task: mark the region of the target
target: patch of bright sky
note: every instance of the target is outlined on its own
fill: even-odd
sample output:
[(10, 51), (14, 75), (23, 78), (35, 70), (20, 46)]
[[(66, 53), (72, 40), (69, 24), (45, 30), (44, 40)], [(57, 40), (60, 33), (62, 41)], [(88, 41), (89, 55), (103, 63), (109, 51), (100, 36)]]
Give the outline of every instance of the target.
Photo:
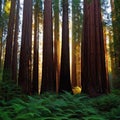
[(22, 24), (23, 16), (22, 18), (23, 14), (23, 4), (24, 0), (20, 0), (20, 8), (19, 12), (20, 10), (19, 16), (20, 14), (19, 23), (20, 23), (19, 28), (19, 32), (18, 36), (19, 40), (19, 46), (21, 42), (20, 43), (21, 39), (22, 33)]
[(111, 9), (110, 0), (108, 0), (108, 3), (109, 7), (107, 8), (107, 12), (110, 13), (111, 11)]

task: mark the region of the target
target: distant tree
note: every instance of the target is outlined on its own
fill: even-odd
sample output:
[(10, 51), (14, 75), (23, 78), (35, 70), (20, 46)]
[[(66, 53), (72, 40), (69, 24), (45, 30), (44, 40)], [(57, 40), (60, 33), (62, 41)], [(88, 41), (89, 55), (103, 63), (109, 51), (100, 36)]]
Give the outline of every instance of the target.
[(70, 75), (70, 65), (69, 50), (69, 35), (68, 20), (68, 0), (64, 0), (62, 1), (63, 3), (63, 16), (62, 20), (63, 18), (62, 22), (63, 20), (62, 27), (62, 44), (61, 63), (60, 76), (59, 91), (60, 92), (67, 91), (71, 92), (72, 88), (71, 90)]
[(6, 41), (6, 49), (5, 58), (4, 65), (3, 76), (3, 80), (7, 79), (11, 79), (12, 71), (12, 50), (13, 40), (14, 34), (13, 36), (14, 32), (13, 30), (14, 30), (15, 12), (16, 1), (15, 0), (11, 0), (11, 4), (10, 13), (9, 20), (8, 29)]
[(115, 57), (115, 64), (116, 74), (119, 78), (120, 76), (120, 33), (119, 35), (120, 31), (120, 1), (116, 0), (114, 0), (114, 6), (113, 15), (114, 13), (113, 20), (114, 18), (113, 23), (113, 30), (114, 36), (113, 34), (114, 39), (114, 43)]
[(105, 50), (104, 45), (103, 32), (101, 16), (101, 12), (100, 1), (93, 0), (90, 2), (89, 2), (86, 0), (84, 0), (84, 14), (83, 31), (82, 49), (82, 70), (82, 90), (83, 92), (88, 94), (91, 96), (96, 96), (100, 94), (109, 92), (109, 86), (106, 74), (105, 61)]
[(53, 55), (53, 31), (52, 26), (53, 28), (52, 23), (52, 0), (45, 0), (44, 3), (44, 23), (43, 38), (43, 59), (42, 74), (42, 80), (41, 89), (41, 93), (48, 91), (56, 92), (55, 91), (55, 75), (54, 70)]
[(8, 28), (9, 14), (7, 13), (5, 7), (6, 9), (6, 5), (8, 10), (9, 7), (9, 13), (10, 11), (10, 6), (8, 6), (8, 1), (4, 0), (1, 0), (0, 9), (0, 15), (1, 13), (0, 18), (0, 68), (3, 68), (4, 57), (6, 56), (4, 56), (6, 44), (6, 39)]
[(56, 76), (55, 74), (56, 78), (56, 91), (58, 92), (59, 81), (60, 73), (60, 42), (59, 27), (59, 0), (55, 1), (57, 0), (54, 0), (53, 4), (54, 14), (54, 62), (55, 70), (56, 74), (55, 72)]
[(79, 70), (80, 66), (80, 56), (81, 58), (80, 53), (81, 55), (80, 50), (81, 45), (80, 47), (81, 42), (82, 30), (82, 18), (83, 20), (82, 8), (81, 8), (82, 6), (80, 5), (81, 1), (79, 0), (72, 0), (72, 85), (73, 87), (77, 86), (81, 86), (80, 83), (81, 82), (80, 77), (80, 68)]
[(24, 93), (29, 94), (31, 93), (31, 54), (32, 38), (32, 0), (24, 0), (24, 4), (23, 17), (22, 34), (21, 48), (20, 55), (20, 63), (19, 70), (18, 85), (21, 86), (22, 89)]
[(113, 42), (114, 40), (113, 44), (114, 48), (114, 53), (113, 57), (115, 61), (114, 60), (115, 65), (114, 63), (114, 68), (113, 72), (114, 70), (113, 76), (114, 76), (113, 80), (114, 78), (113, 84), (114, 82), (114, 87), (117, 88), (119, 88), (120, 87), (119, 85), (120, 81), (119, 76), (120, 78), (120, 33), (119, 35), (120, 31), (120, 1), (118, 0), (111, 0), (112, 15), (112, 19), (113, 31)]
[(33, 93), (38, 93), (38, 59), (39, 45), (39, 14), (40, 10), (39, 5), (40, 4), (39, 0), (37, 0), (35, 1), (34, 12), (34, 21), (35, 21), (34, 25), (35, 23), (34, 28), (34, 54), (33, 69), (33, 80), (32, 84), (33, 88), (32, 89)]
[[(112, 16), (111, 14), (112, 18), (112, 24), (113, 24), (111, 28), (111, 32), (109, 32), (110, 44), (110, 49), (111, 63), (112, 71), (113, 79), (116, 77), (115, 72), (115, 59), (116, 55), (115, 57), (114, 43), (114, 39), (113, 35), (114, 31), (113, 33), (114, 29), (113, 31), (114, 21), (113, 23), (114, 19), (114, 0), (110, 0), (111, 4), (111, 8), (112, 12), (111, 11)], [(115, 34), (114, 33), (114, 35), (115, 35)]]
[(14, 39), (13, 51), (12, 56), (12, 80), (14, 80), (17, 84), (17, 71), (18, 73), (17, 66), (18, 66), (17, 61), (18, 45), (18, 38), (19, 24), (19, 11), (20, 5), (20, 1), (18, 0), (17, 3), (17, 8), (16, 13), (15, 17), (16, 15), (15, 20), (15, 26)]

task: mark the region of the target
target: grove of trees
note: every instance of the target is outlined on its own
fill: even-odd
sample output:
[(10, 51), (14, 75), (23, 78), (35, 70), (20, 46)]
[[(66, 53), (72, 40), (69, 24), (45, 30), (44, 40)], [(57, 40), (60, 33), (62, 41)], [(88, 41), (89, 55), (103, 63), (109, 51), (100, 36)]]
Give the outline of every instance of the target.
[[(47, 92), (55, 92), (60, 93), (65, 91), (72, 92), (72, 88), (79, 86), (82, 90), (82, 92), (87, 94), (91, 96), (97, 96), (102, 94), (109, 93), (111, 88), (119, 88), (120, 86), (120, 29), (120, 0), (107, 0), (107, 2), (99, 0), (32, 0), (0, 0), (0, 68), (3, 72), (2, 79), (3, 82), (12, 80), (22, 89), (23, 93), (30, 94), (35, 94)], [(39, 55), (42, 55), (42, 65), (39, 64), (40, 59)], [(40, 79), (39, 75), (40, 73), (42, 77)], [(106, 11), (111, 9), (112, 12)], [(40, 46), (42, 46), (42, 50), (40, 50)], [(43, 70), (39, 72), (41, 68)], [(42, 45), (40, 43), (42, 40)], [(42, 28), (42, 32), (40, 32)]]

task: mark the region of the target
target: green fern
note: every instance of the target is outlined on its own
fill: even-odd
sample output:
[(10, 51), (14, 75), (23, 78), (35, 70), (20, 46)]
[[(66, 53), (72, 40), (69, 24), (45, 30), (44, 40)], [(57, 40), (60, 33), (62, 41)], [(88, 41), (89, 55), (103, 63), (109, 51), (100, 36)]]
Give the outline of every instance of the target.
[(120, 118), (120, 113), (119, 115), (120, 107), (120, 96), (115, 94), (104, 95), (96, 98), (90, 98), (87, 96), (83, 94), (77, 95), (73, 95), (69, 93), (65, 92), (64, 94), (57, 95), (53, 93), (46, 93), (39, 96), (30, 96), (18, 97), (16, 98), (15, 96), (13, 97), (8, 101), (4, 100), (5, 99), (0, 100), (0, 120), (69, 120), (94, 120), (119, 120)]
[(107, 119), (102, 116), (98, 115), (90, 115), (92, 116), (83, 117), (83, 120), (105, 120)]

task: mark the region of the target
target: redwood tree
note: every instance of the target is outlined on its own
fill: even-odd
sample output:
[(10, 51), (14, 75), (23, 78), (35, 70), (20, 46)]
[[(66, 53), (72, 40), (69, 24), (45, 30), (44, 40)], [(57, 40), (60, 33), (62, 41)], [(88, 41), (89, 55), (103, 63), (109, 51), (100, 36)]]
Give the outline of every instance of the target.
[(54, 10), (54, 66), (55, 70), (56, 82), (56, 90), (58, 93), (58, 85), (59, 87), (58, 83), (59, 84), (60, 70), (60, 42), (59, 27), (59, 0), (55, 1), (57, 0), (54, 0), (54, 8), (53, 6)]
[(14, 39), (13, 51), (12, 58), (12, 80), (14, 80), (17, 84), (17, 71), (18, 73), (17, 67), (18, 63), (17, 65), (17, 57), (18, 43), (18, 38), (19, 24), (19, 10), (20, 4), (19, 0), (18, 0), (17, 5), (16, 15), (15, 22), (15, 26)]
[(82, 49), (82, 77), (82, 91), (89, 94), (91, 96), (95, 96), (101, 93), (105, 93), (109, 91), (108, 82), (106, 74), (105, 61), (105, 51), (104, 47), (103, 30), (102, 26), (101, 13), (100, 0), (93, 0), (89, 2), (87, 1), (89, 0), (84, 0), (84, 17), (83, 32)]
[(118, 0), (110, 0), (111, 2), (112, 13), (112, 17), (113, 33), (113, 45), (114, 55), (113, 53), (111, 54), (112, 56), (113, 61), (114, 59), (113, 64), (114, 62), (113, 66), (114, 64), (113, 69), (113, 80), (114, 78), (113, 82), (114, 88), (119, 88), (120, 86), (120, 78), (119, 80), (120, 74), (120, 1)]
[(19, 74), (18, 81), (19, 87), (20, 85), (24, 93), (25, 93), (29, 94), (31, 91), (31, 52), (32, 36), (32, 0), (24, 0), (24, 4), (23, 17), (22, 34), (21, 48), (20, 55), (20, 59)]
[(34, 18), (35, 22), (34, 25), (35, 23), (34, 32), (34, 54), (33, 69), (33, 83), (32, 81), (33, 91), (32, 89), (33, 93), (38, 93), (38, 57), (39, 43), (38, 38), (39, 40), (39, 0), (34, 1), (37, 3), (35, 3), (34, 14)]
[(73, 87), (77, 86), (81, 86), (80, 81), (81, 83), (80, 75), (81, 77), (80, 72), (80, 68), (79, 70), (80, 66), (80, 61), (81, 63), (80, 58), (81, 57), (80, 54), (81, 54), (80, 51), (80, 47), (82, 32), (82, 21), (83, 17), (81, 5), (80, 6), (81, 1), (79, 0), (72, 0), (72, 85)]
[(64, 0), (62, 1), (63, 3), (63, 16), (62, 20), (63, 18), (62, 29), (62, 44), (61, 59), (61, 65), (60, 76), (59, 91), (60, 92), (67, 91), (71, 92), (71, 88), (70, 77), (70, 65), (69, 50), (69, 32), (68, 17), (68, 0)]
[(11, 0), (11, 6), (9, 20), (8, 29), (6, 41), (6, 49), (5, 58), (4, 65), (3, 76), (3, 80), (7, 79), (11, 79), (11, 78), (12, 72), (11, 74), (12, 68), (12, 50), (13, 40), (13, 36), (14, 30), (13, 32), (14, 28), (14, 22), (15, 12), (16, 0)]
[(44, 3), (44, 24), (43, 39), (43, 59), (42, 74), (42, 82), (41, 91), (42, 93), (47, 91), (51, 91), (54, 92), (55, 90), (55, 77), (54, 70), (53, 55), (53, 36), (52, 21), (52, 0), (45, 0)]

